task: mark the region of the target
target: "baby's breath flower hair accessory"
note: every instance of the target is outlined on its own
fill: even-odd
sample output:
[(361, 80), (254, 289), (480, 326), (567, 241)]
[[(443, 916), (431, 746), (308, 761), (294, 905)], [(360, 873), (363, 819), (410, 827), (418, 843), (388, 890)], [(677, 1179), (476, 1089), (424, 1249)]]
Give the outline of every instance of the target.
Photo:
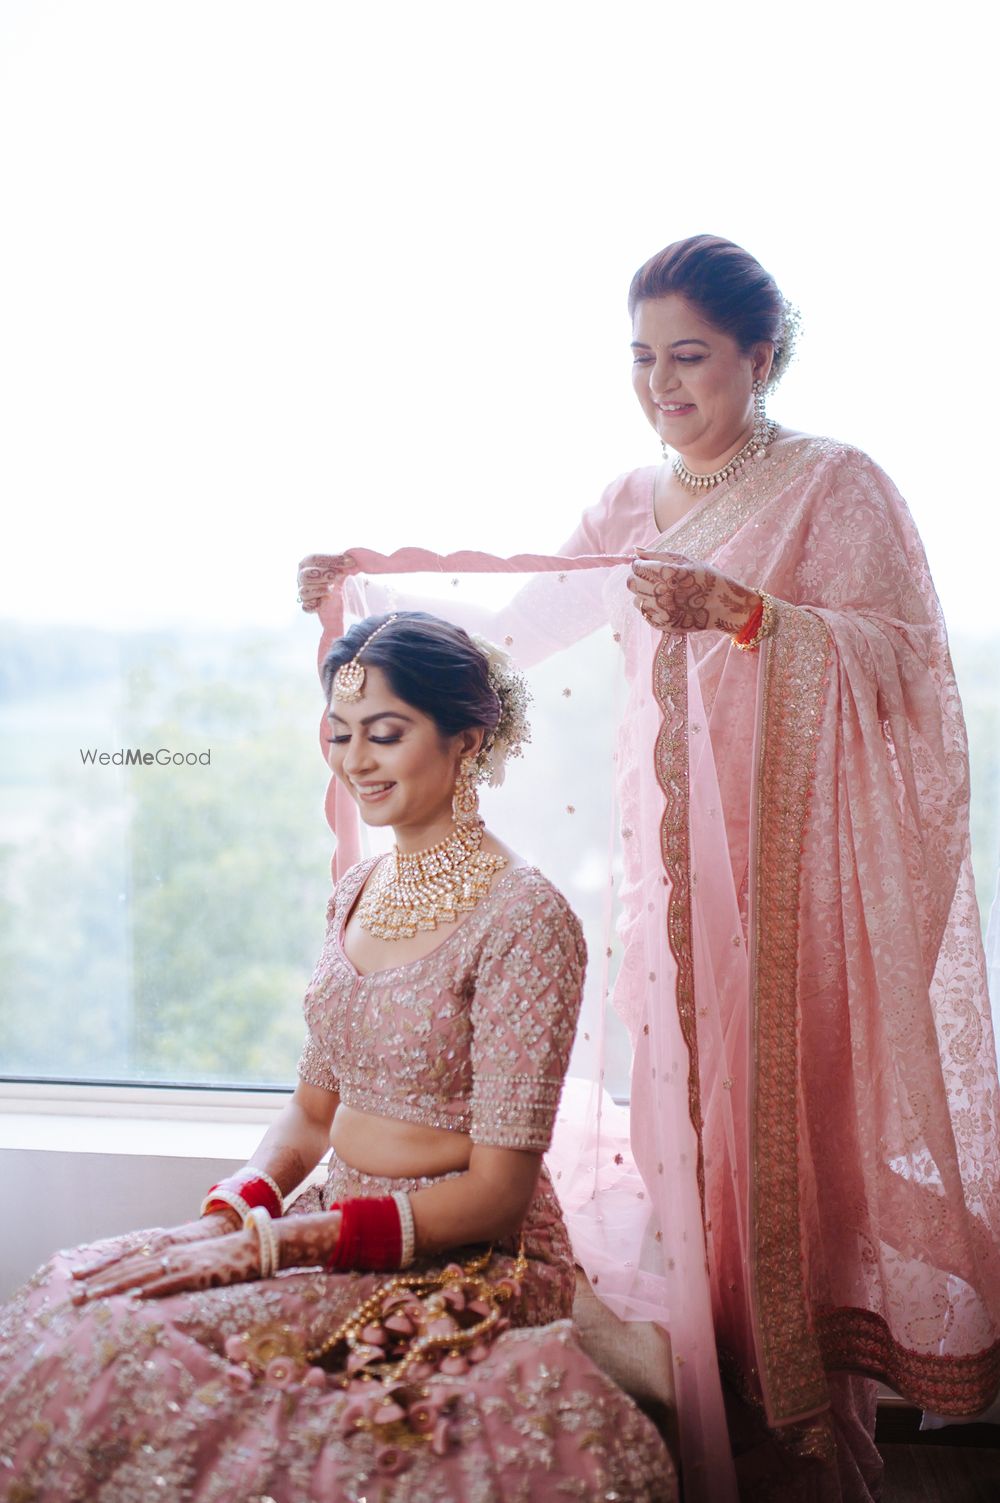
[(799, 309), (782, 296), (781, 300), (783, 313), (781, 331), (775, 346), (774, 356), (767, 384), (769, 389), (774, 387), (784, 374), (793, 357), (801, 324), (801, 313)]
[(485, 638), (473, 634), (472, 640), (487, 658), (489, 683), (497, 695), (500, 705), (500, 716), (497, 726), (485, 742), (476, 760), (478, 780), (492, 787), (500, 787), (504, 781), (506, 761), (523, 754), (523, 746), (532, 739), (526, 712), (532, 696), (524, 678), (514, 665), (508, 654)]

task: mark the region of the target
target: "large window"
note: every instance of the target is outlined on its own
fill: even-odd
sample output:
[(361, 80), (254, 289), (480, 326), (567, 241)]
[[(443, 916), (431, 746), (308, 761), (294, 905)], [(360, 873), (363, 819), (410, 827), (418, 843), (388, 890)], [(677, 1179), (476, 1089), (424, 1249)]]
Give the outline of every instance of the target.
[[(859, 443), (897, 479), (921, 527), (949, 621), (973, 747), (975, 864), (984, 911), (995, 885), (1000, 833), (1000, 636), (996, 624), (997, 511), (982, 498), (995, 401), (996, 300), (980, 247), (988, 244), (989, 50), (975, 43), (978, 9), (962, 1), (925, 33), (909, 13), (903, 33), (865, 8), (863, 46), (850, 7), (815, 15), (783, 1), (760, 12), (629, 3), (591, 23), (576, 5), (293, 6), (280, 12), (259, 0), (178, 0), (170, 6), (44, 1), (0, 8), (0, 413), (0, 488), (9, 512), (0, 575), (0, 959), (0, 1075), (261, 1083), (290, 1080), (300, 1037), (300, 996), (321, 939), (331, 840), (320, 810), (326, 777), (316, 746), (315, 622), (295, 612), (293, 570), (302, 553), (357, 545), (555, 549), (611, 476), (658, 455), (629, 389), (625, 289), (634, 266), (665, 241), (706, 227), (747, 244), (804, 311), (800, 356), (771, 404), (779, 420)], [(118, 766), (100, 753), (152, 752), (153, 763)]]
[(277, 1083), (290, 1079), (301, 1040), (300, 1000), (304, 975), (320, 942), (332, 842), (320, 813), (325, 777), (315, 735), (321, 703), (307, 647), (296, 632), (82, 631), (26, 626), (4, 633), (4, 846), (0, 854), (5, 910), (0, 1015), (0, 1059), (6, 1074), (160, 1081)]

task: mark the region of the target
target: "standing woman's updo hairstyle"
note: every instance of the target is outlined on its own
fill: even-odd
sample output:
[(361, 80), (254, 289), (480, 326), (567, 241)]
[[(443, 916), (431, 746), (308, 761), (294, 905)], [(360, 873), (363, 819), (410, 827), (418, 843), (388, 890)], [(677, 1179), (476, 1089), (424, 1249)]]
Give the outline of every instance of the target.
[[(485, 726), (488, 742), (501, 717), (501, 702), (489, 678), (489, 659), (463, 629), (425, 612), (397, 612), (389, 625), (389, 615), (372, 616), (354, 625), (333, 644), (322, 665), (321, 678), (328, 701), (338, 668), (358, 657), (365, 667), (377, 667), (383, 671), (395, 696), (431, 718), (444, 738), (470, 728)], [(364, 645), (377, 633), (369, 646)]]
[(767, 384), (772, 387), (781, 378), (792, 356), (800, 313), (784, 299), (771, 275), (749, 253), (732, 242), (716, 236), (701, 234), (677, 241), (652, 256), (634, 275), (629, 289), (628, 308), (632, 317), (639, 302), (674, 294), (684, 297), (708, 323), (735, 340), (744, 354), (763, 341), (774, 345), (774, 357)]

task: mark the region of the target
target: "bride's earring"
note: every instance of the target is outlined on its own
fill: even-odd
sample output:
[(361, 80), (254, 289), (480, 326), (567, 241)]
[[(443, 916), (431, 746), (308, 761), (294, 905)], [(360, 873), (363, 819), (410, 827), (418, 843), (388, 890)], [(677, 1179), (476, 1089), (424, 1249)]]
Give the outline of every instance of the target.
[(758, 378), (753, 381), (752, 390), (753, 394), (754, 424), (753, 436), (759, 446), (767, 445), (768, 423), (766, 410), (765, 386), (763, 381)]
[(462, 759), (453, 794), (452, 815), (456, 824), (472, 823), (479, 820), (479, 801), (476, 783), (476, 763), (472, 755)]

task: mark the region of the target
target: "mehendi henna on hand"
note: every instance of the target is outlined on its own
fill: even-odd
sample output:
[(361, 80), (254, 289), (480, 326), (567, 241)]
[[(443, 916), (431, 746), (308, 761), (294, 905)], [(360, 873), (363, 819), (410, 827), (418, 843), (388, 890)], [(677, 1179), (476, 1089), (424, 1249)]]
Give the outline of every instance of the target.
[(633, 574), (627, 584), (643, 617), (655, 628), (665, 633), (680, 633), (713, 629), (735, 636), (747, 624), (758, 600), (757, 593), (722, 574), (710, 565), (691, 561), (679, 555), (669, 555), (654, 559), (638, 558), (632, 565)]
[(155, 1229), (141, 1236), (140, 1244), (129, 1250), (119, 1248), (95, 1262), (73, 1270), (73, 1277), (78, 1280), (90, 1279), (112, 1267), (123, 1271), (154, 1254), (160, 1258), (171, 1247), (220, 1237), (239, 1228), (239, 1215), (228, 1207), (222, 1207), (195, 1220), (169, 1229)]
[(279, 1268), (325, 1265), (339, 1241), (341, 1218), (339, 1210), (292, 1217), (274, 1222), (273, 1227), (278, 1242)]
[(636, 565), (635, 572), (653, 585), (653, 601), (656, 608), (669, 622), (672, 629), (679, 631), (704, 630), (711, 624), (708, 607), (709, 587), (692, 570), (676, 569), (669, 572), (658, 571), (654, 574)]
[(344, 575), (354, 568), (353, 557), (346, 555), (308, 555), (300, 564), (297, 579), (299, 600), (304, 611), (316, 612), (333, 585)]

